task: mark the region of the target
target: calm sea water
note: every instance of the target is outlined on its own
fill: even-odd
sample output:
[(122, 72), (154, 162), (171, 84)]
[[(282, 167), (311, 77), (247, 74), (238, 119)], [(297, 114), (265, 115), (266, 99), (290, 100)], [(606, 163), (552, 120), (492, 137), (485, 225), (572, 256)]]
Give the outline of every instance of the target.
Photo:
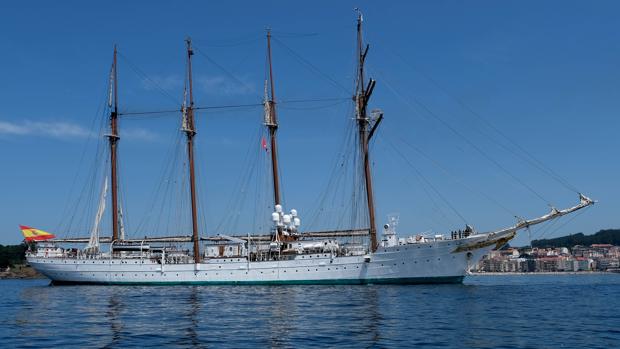
[(382, 347), (515, 348), (620, 348), (620, 274), (603, 275), (469, 276), (463, 285), (380, 286), (154, 286), (150, 287), (100, 286), (50, 286), (46, 280), (0, 280), (0, 346), (4, 348), (19, 347), (105, 347), (116, 348), (149, 347), (293, 347)]

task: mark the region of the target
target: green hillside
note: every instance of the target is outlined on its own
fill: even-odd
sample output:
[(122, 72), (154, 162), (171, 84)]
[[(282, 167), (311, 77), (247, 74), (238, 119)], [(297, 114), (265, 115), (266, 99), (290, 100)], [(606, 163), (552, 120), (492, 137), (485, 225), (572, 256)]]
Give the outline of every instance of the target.
[(12, 266), (16, 264), (22, 264), (25, 259), (25, 251), (27, 250), (27, 246), (23, 244), (19, 245), (9, 245), (5, 246), (0, 244), (0, 268), (4, 268), (7, 266)]
[(550, 247), (572, 247), (576, 245), (583, 245), (588, 246), (594, 244), (605, 244), (620, 245), (620, 229), (608, 229), (606, 230), (602, 230), (592, 235), (585, 235), (581, 233), (550, 239), (532, 240), (532, 246), (535, 247), (545, 248)]

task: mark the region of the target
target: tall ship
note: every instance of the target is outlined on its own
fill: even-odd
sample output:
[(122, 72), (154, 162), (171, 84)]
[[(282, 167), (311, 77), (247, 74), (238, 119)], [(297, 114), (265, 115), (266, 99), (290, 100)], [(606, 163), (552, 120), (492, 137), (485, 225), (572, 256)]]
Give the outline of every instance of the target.
[[(365, 63), (369, 45), (365, 45), (362, 34), (363, 16), (357, 13), (357, 67), (353, 100), (355, 113), (355, 147), (359, 168), (355, 173), (364, 192), (365, 228), (304, 231), (299, 213), (295, 209), (287, 210), (283, 207), (279, 172), (277, 134), (278, 120), (271, 54), (271, 32), (267, 31), (267, 54), (268, 71), (265, 85), (264, 124), (268, 138), (263, 140), (263, 146), (269, 149), (272, 201), (263, 205), (273, 209), (269, 217), (271, 228), (269, 232), (254, 234), (217, 234), (208, 236), (200, 230), (194, 144), (197, 133), (194, 114), (196, 110), (192, 78), (192, 57), (194, 53), (191, 40), (186, 39), (186, 82), (181, 116), (187, 167), (186, 177), (183, 182), (188, 185), (189, 204), (185, 212), (191, 219), (191, 235), (126, 238), (119, 190), (118, 145), (120, 141), (117, 72), (117, 51), (115, 46), (110, 81), (109, 106), (109, 132), (106, 136), (109, 149), (108, 168), (89, 237), (60, 238), (35, 228), (20, 226), (31, 247), (27, 253), (28, 263), (55, 284), (269, 284), (389, 284), (460, 283), (485, 254), (508, 243), (521, 230), (570, 214), (593, 204), (593, 200), (579, 193), (579, 204), (563, 210), (553, 208), (547, 214), (531, 219), (520, 219), (512, 226), (488, 232), (480, 232), (468, 225), (464, 229), (446, 234), (416, 234), (400, 237), (396, 230), (398, 216), (390, 216), (381, 230), (377, 228), (371, 168), (370, 142), (383, 119), (382, 112), (368, 112), (368, 105), (377, 81), (366, 78)], [(100, 236), (100, 225), (110, 205), (111, 232), (110, 236)]]

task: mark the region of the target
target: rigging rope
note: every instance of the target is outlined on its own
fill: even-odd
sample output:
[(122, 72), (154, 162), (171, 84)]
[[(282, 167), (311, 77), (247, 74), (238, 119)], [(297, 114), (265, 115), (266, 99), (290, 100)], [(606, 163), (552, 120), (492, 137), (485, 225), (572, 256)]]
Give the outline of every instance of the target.
[[(218, 68), (225, 74), (230, 78), (232, 79), (248, 91), (252, 91), (253, 90), (252, 86), (251, 86), (245, 82), (242, 81), (213, 59), (207, 55), (201, 50), (198, 47), (194, 46), (195, 51), (197, 52), (207, 60), (213, 64)], [(258, 95), (259, 100), (262, 99), (262, 96)]]
[(304, 58), (289, 47), (280, 40), (275, 37), (272, 37), (273, 40), (284, 48), (295, 58), (307, 66), (313, 71), (328, 81), (337, 88), (341, 89), (348, 94), (352, 94), (350, 90), (345, 87), (335, 79), (324, 73), (317, 67)]
[[(395, 52), (391, 52), (395, 55), (407, 66), (411, 69), (424, 77), (442, 91), (446, 95), (458, 103), (462, 108), (482, 122), (510, 143), (525, 155), (526, 157), (518, 153), (501, 143), (493, 141), (493, 142), (527, 162), (549, 176), (567, 189), (576, 193), (581, 193), (576, 187), (572, 185), (564, 178), (548, 166), (547, 166), (506, 134), (481, 115), (475, 111), (467, 104), (459, 98), (449, 93), (447, 89), (442, 86), (434, 79), (423, 71), (417, 69), (399, 54)], [(493, 140), (490, 136), (489, 139)]]
[(142, 78), (146, 80), (154, 86), (158, 91), (171, 100), (178, 105), (182, 104), (175, 97), (159, 85), (157, 82), (152, 79), (135, 65), (125, 56), (119, 51), (118, 54), (136, 74)]
[[(317, 109), (331, 107), (342, 103), (342, 102), (350, 100), (350, 98), (338, 97), (340, 98), (320, 98), (310, 99), (284, 100), (277, 103), (280, 105), (318, 102), (338, 101), (339, 102), (325, 106), (302, 108), (297, 109)], [(175, 110), (142, 111), (134, 112), (127, 112), (119, 113), (118, 115), (125, 118), (148, 117), (151, 115), (162, 114), (169, 114), (182, 112), (180, 108)], [(195, 107), (194, 111), (209, 110), (233, 109), (244, 108), (264, 107), (264, 103), (252, 103), (250, 104), (226, 105), (204, 106)], [(296, 108), (288, 107), (290, 109), (294, 109)]]
[(450, 171), (444, 166), (436, 160), (429, 156), (425, 153), (419, 148), (408, 142), (402, 137), (398, 137), (399, 142), (400, 141), (428, 160), (438, 168), (450, 176), (456, 181), (471, 192), (478, 194), (492, 202), (502, 209), (508, 213), (513, 216), (517, 216), (517, 214), (502, 204), (497, 200), (482, 191), (476, 190), (471, 187), (467, 185), (459, 178)]
[[(412, 96), (412, 99), (415, 103), (435, 119), (440, 122), (457, 136), (463, 140), (479, 153), (503, 172), (530, 192), (548, 205), (551, 206), (550, 202), (544, 198), (541, 194), (536, 191), (530, 186), (516, 176), (489, 155), (477, 145), (453, 127), (446, 121), (416, 98)], [(403, 96), (394, 89), (384, 77), (381, 77), (386, 87), (407, 106), (413, 111), (414, 109), (412, 104)], [(382, 74), (376, 74), (380, 76)]]
[[(592, 206), (589, 206), (584, 209), (571, 216), (571, 217), (562, 224), (555, 229), (551, 232), (551, 235), (555, 234), (555, 233), (567, 225), (575, 219), (587, 211)], [(546, 232), (540, 236), (537, 240), (539, 240), (543, 238), (546, 234), (548, 232)]]
[(391, 141), (387, 140), (387, 142), (393, 149), (416, 173), (435, 193), (466, 225), (468, 222), (453, 205), (449, 203), (449, 202), (436, 188), (409, 160)]

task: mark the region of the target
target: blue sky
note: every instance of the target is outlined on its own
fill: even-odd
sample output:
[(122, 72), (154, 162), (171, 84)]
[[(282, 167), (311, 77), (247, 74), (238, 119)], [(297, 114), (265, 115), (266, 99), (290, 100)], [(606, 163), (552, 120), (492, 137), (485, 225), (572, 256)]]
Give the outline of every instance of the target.
[[(276, 93), (280, 104), (280, 154), (286, 208), (297, 207), (307, 228), (321, 228), (341, 212), (333, 199), (321, 224), (320, 203), (328, 182), (351, 116), (351, 104), (345, 101), (286, 105), (287, 100), (350, 97), (354, 72), (355, 6), (363, 8), (367, 40), (371, 45), (368, 61), (369, 74), (379, 81), (370, 107), (383, 109), (386, 117), (372, 149), (379, 224), (391, 211), (400, 213), (400, 233), (461, 229), (465, 221), (484, 231), (514, 224), (514, 215), (529, 217), (547, 213), (549, 203), (561, 208), (577, 203), (577, 195), (526, 160), (514, 142), (579, 190), (601, 202), (581, 215), (532, 231), (534, 238), (620, 227), (619, 171), (620, 37), (617, 25), (618, 2), (527, 1), (517, 2), (477, 1), (389, 2), (351, 1), (171, 2), (55, 2), (19, 1), (0, 4), (1, 83), (0, 88), (0, 244), (19, 243), (18, 223), (58, 233), (85, 235), (76, 230), (64, 232), (72, 215), (80, 215), (73, 227), (85, 232), (91, 224), (96, 191), (85, 185), (101, 135), (99, 126), (114, 43), (119, 45), (119, 99), (121, 112), (178, 109), (183, 94), (184, 38), (189, 35), (200, 52), (194, 58), (197, 106), (260, 103), (265, 73), (265, 27), (273, 28)], [(256, 212), (266, 212), (269, 199), (259, 150), (260, 107), (199, 114), (198, 145), (202, 227), (211, 235), (218, 226), (225, 231), (256, 229)], [(177, 191), (178, 203), (154, 193), (163, 182), (172, 187), (169, 175), (183, 170), (165, 170), (165, 160), (174, 158), (180, 116), (171, 112), (158, 118), (121, 119), (121, 166), (128, 234), (141, 235), (145, 230), (187, 232), (186, 224), (163, 227), (155, 207), (161, 200), (170, 216), (185, 204)], [(247, 153), (259, 158), (256, 172), (248, 171)], [(254, 191), (244, 197), (238, 185), (245, 178)], [(527, 234), (521, 234), (515, 244), (526, 244)], [(90, 204), (76, 203), (81, 196), (90, 198)]]

